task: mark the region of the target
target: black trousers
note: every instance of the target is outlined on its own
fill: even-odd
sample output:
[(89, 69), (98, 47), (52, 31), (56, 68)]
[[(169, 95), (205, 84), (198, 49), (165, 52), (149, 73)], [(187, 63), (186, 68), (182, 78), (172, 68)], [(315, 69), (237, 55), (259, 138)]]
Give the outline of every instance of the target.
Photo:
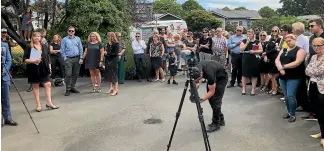
[(320, 128), (321, 133), (322, 135), (322, 139), (324, 139), (324, 106), (324, 94), (321, 94), (318, 90), (317, 83), (313, 82), (310, 82), (309, 95), (309, 97), (311, 101), (313, 106), (314, 106), (316, 117), (317, 117)]
[(141, 79), (144, 78), (148, 79), (149, 78), (148, 73), (147, 67), (146, 65), (145, 58), (144, 54), (135, 54), (134, 56), (134, 60), (136, 68), (136, 74), (140, 80)]
[(230, 84), (234, 85), (236, 80), (238, 84), (241, 83), (242, 75), (242, 54), (238, 54), (232, 53), (231, 55), (232, 59), (231, 60), (232, 68), (231, 79)]
[[(212, 122), (214, 124), (219, 125), (221, 120), (224, 120), (224, 116), (221, 110), (222, 100), (225, 90), (227, 82), (228, 82), (228, 78), (227, 77), (225, 78), (220, 80), (216, 82), (216, 87), (214, 96), (212, 96), (209, 100), (210, 105), (213, 111), (213, 115)], [(209, 91), (208, 86), (207, 84), (207, 92)]]
[[(64, 62), (62, 57), (57, 55), (52, 55), (50, 56), (51, 58), (51, 67), (52, 71), (51, 78), (54, 79), (55, 79), (59, 72), (59, 74), (60, 78), (64, 78), (65, 74), (64, 76), (64, 70), (65, 70), (64, 66)], [(57, 69), (58, 67), (58, 71)]]
[[(297, 102), (297, 106), (302, 106), (304, 110), (310, 112), (311, 108), (310, 110), (310, 103), (307, 92), (306, 75), (305, 73), (301, 73), (302, 75), (301, 80), (300, 78), (300, 83), (297, 90), (296, 98)], [(305, 67), (302, 68), (304, 68), (303, 72), (305, 69)]]

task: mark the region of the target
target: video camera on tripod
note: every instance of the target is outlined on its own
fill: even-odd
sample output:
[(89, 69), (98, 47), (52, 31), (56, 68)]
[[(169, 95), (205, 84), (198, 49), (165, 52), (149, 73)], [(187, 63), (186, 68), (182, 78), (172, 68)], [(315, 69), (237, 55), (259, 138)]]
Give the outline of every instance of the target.
[(191, 102), (196, 104), (198, 114), (198, 118), (201, 126), (204, 142), (206, 151), (211, 151), (210, 145), (205, 125), (203, 115), (203, 110), (200, 103), (201, 103), (201, 99), (199, 96), (194, 79), (200, 77), (200, 70), (195, 67), (198, 63), (198, 60), (194, 52), (195, 51), (191, 51), (190, 55), (186, 56), (188, 57), (187, 61), (188, 69), (188, 73), (187, 74), (188, 78), (185, 83), (185, 88), (184, 88), (180, 103), (176, 114), (176, 118), (172, 131), (170, 138), (169, 143), (167, 146), (167, 151), (169, 151), (171, 144), (175, 131), (181, 112), (183, 104), (186, 94), (188, 86), (190, 87), (190, 96), (189, 98)]

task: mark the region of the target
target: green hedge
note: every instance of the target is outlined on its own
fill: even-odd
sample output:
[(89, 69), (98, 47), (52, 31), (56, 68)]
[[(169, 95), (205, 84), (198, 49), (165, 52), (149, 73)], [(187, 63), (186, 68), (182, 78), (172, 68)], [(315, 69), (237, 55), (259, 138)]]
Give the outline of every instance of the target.
[[(19, 51), (15, 52), (12, 52), (12, 54), (13, 64), (11, 69), (12, 73), (12, 76), (15, 78), (22, 78), (26, 77), (26, 71), (25, 73), (26, 68), (25, 64), (23, 62), (23, 52)], [(125, 79), (128, 80), (132, 80), (136, 78), (135, 66), (133, 56), (133, 52), (130, 41), (126, 45), (126, 51), (125, 56), (126, 54), (125, 71)], [(146, 59), (148, 65), (150, 65), (149, 61), (150, 63), (148, 56)], [(150, 68), (150, 66), (147, 67)]]

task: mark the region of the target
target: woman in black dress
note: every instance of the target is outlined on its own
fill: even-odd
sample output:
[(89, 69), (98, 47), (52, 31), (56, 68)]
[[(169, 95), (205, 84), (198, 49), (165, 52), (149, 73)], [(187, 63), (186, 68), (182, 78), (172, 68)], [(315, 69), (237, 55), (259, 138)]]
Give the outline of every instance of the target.
[(247, 39), (243, 40), (243, 41), (240, 46), (240, 49), (243, 54), (242, 59), (242, 95), (246, 95), (246, 88), (247, 78), (251, 78), (252, 80), (252, 85), (251, 96), (255, 95), (256, 86), (257, 82), (257, 77), (259, 76), (260, 72), (260, 63), (259, 56), (263, 51), (262, 45), (261, 42), (255, 39), (254, 32), (251, 28), (250, 30), (247, 30)]
[(279, 45), (281, 41), (281, 39), (279, 36), (279, 27), (276, 26), (272, 28), (272, 36), (270, 40), (269, 39), (269, 43), (268, 47), (263, 54), (267, 57), (268, 63), (268, 70), (269, 76), (271, 80), (271, 90), (268, 92), (267, 93), (271, 95), (276, 95), (277, 93), (278, 88), (278, 84), (277, 80), (279, 71), (278, 70), (275, 64), (275, 61), (277, 57), (280, 50), (279, 49)]
[(85, 68), (88, 69), (89, 69), (90, 73), (93, 90), (93, 92), (101, 92), (101, 76), (100, 69), (98, 68), (103, 67), (103, 65), (104, 49), (102, 44), (100, 35), (96, 32), (91, 32), (88, 37), (88, 41), (85, 46), (85, 50), (83, 55), (86, 60), (85, 61)]
[(117, 38), (114, 32), (108, 32), (108, 44), (107, 42), (105, 53), (104, 51), (105, 57), (105, 63), (106, 73), (106, 77), (109, 82), (109, 89), (107, 93), (111, 95), (112, 96), (114, 96), (118, 94), (118, 62), (119, 56), (118, 58), (119, 48), (119, 44), (117, 40)]
[[(24, 53), (23, 61), (27, 64), (26, 67), (27, 74), (28, 78), (28, 82), (32, 84), (33, 89), (33, 93), (36, 101), (36, 111), (41, 112), (41, 106), (39, 96), (39, 84), (43, 84), (45, 88), (45, 93), (47, 101), (46, 107), (49, 109), (58, 109), (59, 107), (52, 104), (51, 95), (51, 86), (50, 79), (51, 69), (49, 53), (48, 48), (40, 42), (41, 38), (41, 34), (38, 32), (34, 32), (32, 35), (32, 39), (30, 45), (28, 45)], [(32, 53), (30, 52), (36, 52), (40, 54), (38, 59), (32, 58), (33, 59), (30, 58)]]
[(164, 72), (162, 68), (162, 56), (164, 55), (165, 49), (164, 51), (164, 46), (160, 40), (159, 39), (158, 35), (153, 35), (153, 43), (151, 43), (149, 53), (150, 56), (152, 61), (152, 65), (155, 70), (156, 76), (156, 80), (154, 81), (159, 81), (160, 79), (159, 77), (161, 73), (161, 82), (163, 82), (165, 81)]
[[(262, 90), (263, 92), (269, 83), (269, 79), (270, 81), (268, 74), (268, 64), (267, 55), (266, 57), (264, 52), (260, 61), (260, 76), (261, 88), (260, 86), (261, 92)], [(261, 31), (259, 34), (259, 38), (261, 43), (264, 50), (266, 50), (268, 45), (269, 41), (267, 41), (267, 33), (265, 31)]]

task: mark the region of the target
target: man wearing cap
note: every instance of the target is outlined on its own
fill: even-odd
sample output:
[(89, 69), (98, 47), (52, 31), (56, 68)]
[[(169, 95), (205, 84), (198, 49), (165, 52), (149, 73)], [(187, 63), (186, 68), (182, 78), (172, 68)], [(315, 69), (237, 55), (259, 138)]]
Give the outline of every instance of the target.
[(193, 77), (195, 80), (197, 89), (199, 86), (199, 80), (203, 79), (207, 79), (207, 93), (201, 98), (201, 102), (207, 101), (208, 99), (210, 104), (213, 111), (213, 114), (212, 123), (208, 125), (207, 132), (212, 132), (220, 130), (220, 126), (225, 126), (225, 122), (223, 113), (221, 111), (222, 100), (228, 80), (228, 76), (225, 68), (219, 62), (211, 60), (203, 60), (195, 67), (193, 67)]
[(14, 126), (18, 125), (19, 124), (11, 119), (10, 98), (10, 81), (9, 72), (12, 63), (12, 59), (10, 54), (9, 49), (8, 43), (2, 42), (1, 40), (1, 71), (1, 99), (2, 113), (4, 120), (4, 124)]
[(11, 55), (11, 47), (17, 46), (12, 42), (12, 41), (7, 34), (7, 29), (6, 28), (2, 28), (1, 31), (1, 41), (7, 43), (9, 47), (9, 51)]

